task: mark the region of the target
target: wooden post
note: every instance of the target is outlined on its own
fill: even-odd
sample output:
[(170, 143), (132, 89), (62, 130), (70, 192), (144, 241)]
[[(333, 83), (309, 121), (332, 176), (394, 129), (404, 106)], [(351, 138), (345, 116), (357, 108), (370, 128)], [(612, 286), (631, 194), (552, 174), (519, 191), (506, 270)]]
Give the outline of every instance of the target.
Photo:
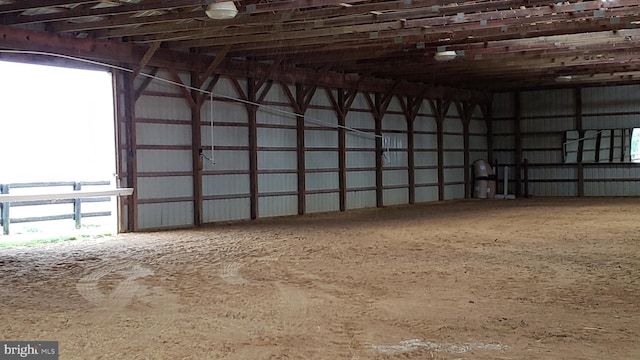
[[(482, 108), (486, 126), (487, 153), (487, 157), (490, 164), (494, 161), (493, 146), (493, 128), (492, 124), (493, 120), (492, 115), (492, 106), (490, 102), (484, 106)], [(497, 168), (495, 171), (497, 172)]]
[[(406, 118), (407, 124), (407, 150), (408, 174), (409, 196), (409, 204), (415, 204), (415, 145), (414, 132), (415, 114), (410, 114), (414, 116), (412, 118), (408, 117)], [(410, 96), (407, 100), (407, 107), (411, 109), (415, 108), (417, 100), (413, 100)], [(420, 98), (420, 103), (422, 101)]]
[(297, 154), (297, 181), (298, 203), (298, 214), (302, 215), (306, 213), (306, 163), (305, 156), (306, 152), (305, 143), (305, 116), (306, 108), (304, 107), (305, 99), (305, 90), (302, 84), (296, 84), (296, 106), (299, 114), (296, 117), (297, 142), (297, 146), (296, 150)]
[[(10, 221), (10, 203), (6, 202), (0, 204), (1, 215), (3, 230), (3, 235), (9, 235), (10, 233), (9, 229)], [(0, 194), (9, 194), (10, 185), (6, 184), (2, 184), (0, 187)]]
[(257, 125), (257, 113), (258, 107), (252, 104), (257, 103), (257, 90), (255, 80), (250, 78), (248, 82), (247, 96), (250, 103), (247, 107), (248, 113), (249, 151), (250, 179), (250, 219), (257, 219), (259, 215), (258, 212), (258, 174)]
[[(74, 212), (75, 228), (80, 230), (81, 226), (81, 199), (79, 198), (75, 198), (74, 201)], [(75, 182), (73, 188), (74, 191), (80, 191), (81, 189), (81, 183), (79, 182)]]
[[(194, 212), (194, 226), (200, 226), (203, 222), (203, 180), (202, 176), (203, 166), (201, 150), (202, 151), (201, 111), (203, 101), (199, 91), (192, 89), (190, 95), (193, 101), (190, 102), (191, 110), (191, 128), (192, 140), (191, 138), (193, 191), (194, 202), (193, 206)], [(191, 76), (191, 87), (196, 88), (201, 85), (198, 79), (198, 73), (192, 71)]]
[(529, 197), (529, 186), (528, 167), (528, 160), (525, 158), (523, 162), (524, 180), (524, 197), (527, 198)]
[(375, 93), (375, 110), (373, 110), (375, 125), (375, 131), (376, 137), (375, 141), (376, 159), (376, 207), (383, 207), (383, 159), (382, 155), (383, 153), (382, 124), (382, 115), (380, 111), (381, 107), (381, 97), (379, 93)]
[(346, 105), (345, 95), (343, 89), (338, 89), (337, 93), (338, 97), (337, 101), (339, 108), (336, 112), (338, 116), (338, 123), (340, 127), (338, 130), (338, 144), (339, 180), (339, 207), (340, 211), (346, 211), (347, 186), (346, 177), (346, 132), (345, 128), (346, 124), (346, 113), (348, 110), (345, 105)]
[(138, 218), (137, 214), (138, 210), (137, 173), (137, 149), (135, 109), (135, 103), (136, 101), (134, 87), (134, 76), (123, 71), (123, 80), (124, 78), (123, 89), (125, 119), (127, 135), (127, 186), (134, 189), (134, 193), (128, 197), (127, 207), (128, 223), (128, 230), (136, 232), (138, 229)]
[(521, 131), (520, 127), (521, 119), (521, 95), (519, 91), (514, 93), (514, 124), (515, 158), (515, 196), (520, 197), (522, 193), (521, 189), (522, 183), (522, 178), (521, 174), (522, 170), (522, 150)]
[[(577, 175), (578, 179), (577, 190), (577, 197), (584, 197), (584, 167), (582, 163), (583, 159), (584, 141), (582, 140), (578, 140), (577, 167)], [(578, 139), (584, 139), (585, 132), (583, 128), (582, 105), (581, 88), (577, 88), (574, 90), (575, 102), (576, 129), (578, 132)]]

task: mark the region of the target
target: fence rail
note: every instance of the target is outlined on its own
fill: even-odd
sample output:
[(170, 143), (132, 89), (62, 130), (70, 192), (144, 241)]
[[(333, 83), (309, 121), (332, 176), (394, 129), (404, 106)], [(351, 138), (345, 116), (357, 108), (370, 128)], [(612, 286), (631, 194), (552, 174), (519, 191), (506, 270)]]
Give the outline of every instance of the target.
[[(91, 203), (110, 202), (112, 197), (102, 196), (86, 197), (81, 190), (83, 186), (109, 186), (111, 181), (80, 181), (78, 182), (68, 181), (62, 182), (43, 182), (21, 183), (0, 184), (0, 217), (0, 223), (2, 226), (4, 235), (10, 235), (10, 223), (22, 223), (74, 219), (76, 229), (80, 229), (82, 224), (82, 218), (93, 217), (111, 216), (111, 211), (89, 212), (82, 212), (82, 203)], [(10, 193), (10, 189), (41, 188), (51, 188), (54, 187), (73, 187), (73, 192), (78, 192), (78, 197), (74, 197), (72, 194), (63, 198), (15, 201), (6, 201), (2, 200), (2, 195), (6, 196)], [(73, 213), (55, 214), (45, 216), (14, 218), (10, 218), (10, 208), (14, 207), (54, 205), (55, 204), (73, 204)]]

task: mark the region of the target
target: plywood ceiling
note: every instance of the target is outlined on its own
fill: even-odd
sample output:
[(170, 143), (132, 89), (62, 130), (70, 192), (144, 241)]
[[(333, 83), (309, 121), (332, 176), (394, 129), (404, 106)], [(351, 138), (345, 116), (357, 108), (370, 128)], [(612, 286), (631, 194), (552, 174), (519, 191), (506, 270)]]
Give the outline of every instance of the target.
[[(211, 20), (205, 14), (206, 0), (122, 0), (104, 1), (26, 0), (0, 0), (0, 24), (19, 29), (26, 28), (67, 35), (74, 38), (105, 39), (159, 48), (316, 69), (322, 72), (352, 73), (381, 78), (485, 91), (579, 84), (634, 82), (640, 78), (638, 42), (640, 38), (640, 2), (635, 0), (557, 1), (551, 0), (457, 1), (445, 0), (386, 0), (374, 1), (332, 0), (243, 0), (235, 2), (239, 10), (238, 16), (230, 20)], [(439, 62), (433, 58), (437, 51), (456, 50), (457, 56), (453, 61)]]

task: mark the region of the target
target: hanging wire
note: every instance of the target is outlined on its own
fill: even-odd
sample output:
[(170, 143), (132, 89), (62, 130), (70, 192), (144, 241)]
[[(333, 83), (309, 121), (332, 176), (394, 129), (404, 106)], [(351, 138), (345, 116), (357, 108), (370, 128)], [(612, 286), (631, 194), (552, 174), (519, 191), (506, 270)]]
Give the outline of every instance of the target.
[[(162, 82), (202, 93), (209, 94), (211, 98), (216, 97), (250, 105), (295, 117), (302, 117), (307, 121), (319, 125), (323, 125), (329, 127), (343, 129), (364, 137), (373, 138), (383, 138), (383, 135), (373, 134), (346, 126), (332, 123), (311, 117), (284, 110), (243, 99), (216, 93), (191, 86), (157, 76), (140, 72), (138, 75)], [(41, 55), (61, 58), (91, 64), (131, 73), (134, 73), (134, 70), (127, 68), (110, 64), (61, 54), (38, 51), (18, 50), (4, 50), (0, 49), (0, 53), (34, 55)], [(213, 152), (213, 142), (212, 144), (212, 154)]]

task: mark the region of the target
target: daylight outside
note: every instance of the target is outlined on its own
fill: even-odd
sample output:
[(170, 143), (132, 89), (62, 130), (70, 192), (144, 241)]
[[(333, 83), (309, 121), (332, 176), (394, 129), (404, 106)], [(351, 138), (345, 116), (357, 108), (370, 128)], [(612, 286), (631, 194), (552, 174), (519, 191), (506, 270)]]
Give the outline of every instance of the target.
[[(85, 191), (110, 189), (115, 187), (115, 146), (113, 93), (111, 72), (84, 70), (9, 62), (0, 62), (0, 122), (0, 180), (1, 192), (12, 194), (43, 194), (67, 192), (80, 189)], [(33, 205), (22, 203), (3, 204), (3, 219), (9, 219), (8, 225), (4, 223), (0, 232), (0, 246), (72, 240), (90, 236), (106, 236), (116, 232), (116, 210), (115, 197), (82, 199), (80, 209), (80, 223), (74, 220), (74, 200), (58, 200), (45, 204)]]

